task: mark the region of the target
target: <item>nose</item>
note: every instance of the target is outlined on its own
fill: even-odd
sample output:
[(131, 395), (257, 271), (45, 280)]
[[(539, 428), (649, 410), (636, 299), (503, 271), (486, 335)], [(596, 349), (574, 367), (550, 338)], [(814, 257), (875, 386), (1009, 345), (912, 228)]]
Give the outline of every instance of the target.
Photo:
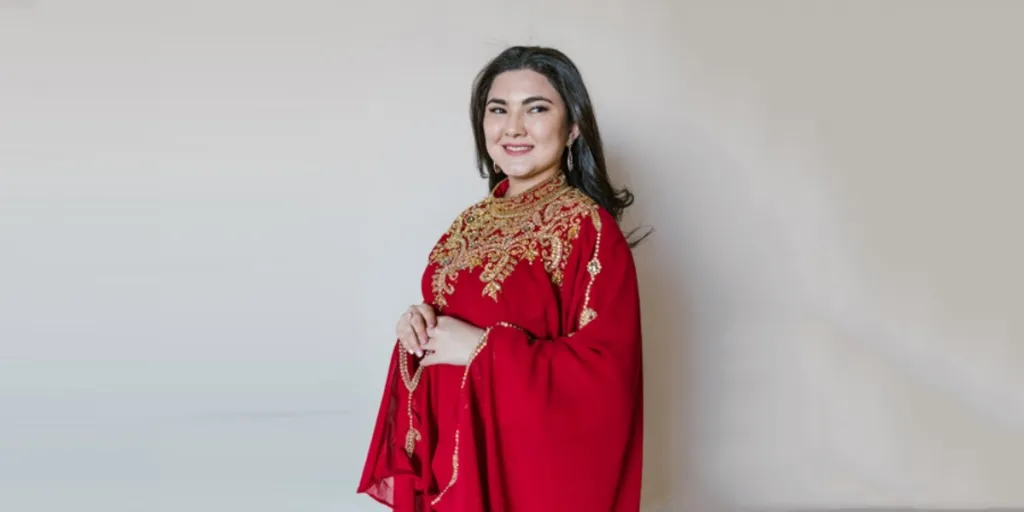
[(505, 124), (504, 135), (510, 137), (515, 137), (525, 135), (525, 126), (521, 117), (517, 115), (507, 115), (507, 120)]

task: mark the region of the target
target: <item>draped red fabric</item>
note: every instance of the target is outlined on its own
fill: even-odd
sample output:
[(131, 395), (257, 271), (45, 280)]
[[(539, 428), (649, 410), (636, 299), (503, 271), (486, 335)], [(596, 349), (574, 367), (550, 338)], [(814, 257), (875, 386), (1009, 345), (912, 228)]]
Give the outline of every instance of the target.
[(432, 250), (423, 279), (423, 298), (441, 314), (458, 318), (487, 330), (469, 366), (439, 365), (417, 370), (417, 359), (395, 348), (358, 491), (402, 512), (454, 512), (639, 511), (643, 437), (643, 404), (640, 307), (636, 273), (630, 249), (614, 218), (558, 175), (521, 194), (506, 198), (507, 182), (501, 183), (489, 196), (460, 214)]

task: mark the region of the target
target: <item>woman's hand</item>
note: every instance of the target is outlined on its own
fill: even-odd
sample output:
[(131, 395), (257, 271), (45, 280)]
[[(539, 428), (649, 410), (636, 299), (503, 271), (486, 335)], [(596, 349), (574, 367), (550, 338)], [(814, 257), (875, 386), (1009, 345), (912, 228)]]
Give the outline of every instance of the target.
[(430, 352), (419, 362), (423, 366), (428, 366), (440, 364), (446, 364), (464, 366), (469, 364), (470, 358), (480, 341), (485, 331), (482, 329), (452, 317), (443, 316), (436, 318), (436, 326), (427, 329), (429, 340), (421, 347)]
[(409, 353), (422, 358), (424, 352), (423, 345), (427, 343), (428, 339), (427, 329), (437, 326), (437, 319), (433, 308), (427, 304), (417, 304), (410, 307), (399, 319), (396, 326), (396, 334), (403, 348)]

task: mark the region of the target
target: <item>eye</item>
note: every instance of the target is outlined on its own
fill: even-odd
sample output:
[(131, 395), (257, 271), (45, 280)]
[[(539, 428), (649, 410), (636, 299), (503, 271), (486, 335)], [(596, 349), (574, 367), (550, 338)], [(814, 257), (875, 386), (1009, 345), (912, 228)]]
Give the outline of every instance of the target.
[(500, 107), (492, 107), (489, 111), (492, 113), (496, 114), (500, 114), (505, 113), (504, 109)]
[(536, 106), (531, 109), (530, 112), (537, 113), (541, 113), (545, 112), (549, 110), (549, 108), (545, 106)]

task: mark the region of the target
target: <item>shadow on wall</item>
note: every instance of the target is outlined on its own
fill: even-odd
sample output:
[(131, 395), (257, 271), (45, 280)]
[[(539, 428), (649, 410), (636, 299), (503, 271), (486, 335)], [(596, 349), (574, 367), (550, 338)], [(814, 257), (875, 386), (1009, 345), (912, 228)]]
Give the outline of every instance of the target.
[[(771, 483), (778, 477), (770, 449), (744, 451), (741, 444), (766, 442), (756, 420), (737, 428), (735, 422), (754, 416), (745, 406), (748, 400), (762, 397), (776, 388), (751, 389), (752, 382), (774, 384), (779, 378), (773, 357), (765, 357), (789, 346), (770, 343), (779, 326), (758, 324), (764, 314), (773, 319), (805, 291), (795, 264), (836, 245), (821, 243), (808, 253), (806, 244), (796, 245), (803, 252), (789, 253), (786, 228), (798, 227), (818, 242), (830, 240), (804, 218), (785, 215), (819, 205), (799, 202), (804, 197), (790, 193), (781, 195), (800, 204), (786, 210), (761, 193), (778, 188), (777, 175), (758, 175), (759, 168), (738, 160), (715, 139), (694, 126), (681, 125), (666, 139), (691, 141), (685, 144), (651, 142), (647, 153), (635, 159), (627, 155), (608, 155), (610, 169), (627, 171), (613, 177), (614, 184), (629, 183), (638, 196), (623, 225), (627, 231), (637, 225), (649, 225), (658, 230), (635, 250), (643, 303), (645, 354), (646, 428), (644, 512), (728, 512), (746, 510), (741, 504), (772, 494), (750, 480), (733, 481), (737, 469)], [(767, 342), (759, 347), (728, 341), (733, 329), (744, 329), (742, 339)], [(816, 285), (839, 285), (818, 275)], [(828, 217), (815, 209), (811, 221)], [(795, 389), (790, 377), (784, 390)], [(628, 175), (635, 168), (640, 175)]]
[[(992, 502), (985, 494), (990, 488), (1014, 493), (1011, 473), (985, 467), (991, 461), (1008, 465), (1013, 444), (1009, 422), (1020, 420), (1005, 407), (1018, 401), (992, 372), (978, 372), (942, 359), (914, 324), (894, 310), (878, 309), (885, 298), (857, 265), (854, 241), (842, 228), (837, 191), (817, 167), (829, 164), (808, 153), (798, 135), (773, 134), (770, 148), (759, 147), (753, 134), (724, 141), (689, 123), (678, 123), (633, 144), (644, 151), (607, 154), (614, 184), (628, 183), (638, 197), (626, 214), (624, 229), (651, 224), (657, 231), (635, 250), (644, 318), (646, 415), (644, 512), (712, 512), (791, 510), (898, 510), (837, 507), (948, 501), (956, 505)], [(955, 446), (969, 435), (986, 440), (985, 451), (971, 455)], [(912, 435), (931, 418), (936, 420), (929, 436)], [(900, 409), (926, 402), (910, 415)], [(809, 505), (801, 508), (779, 508), (779, 503)]]
[[(645, 231), (655, 229), (633, 252), (640, 288), (644, 356), (645, 436), (642, 508), (643, 512), (657, 512), (670, 509), (674, 494), (681, 491), (672, 487), (680, 481), (678, 455), (690, 452), (684, 441), (691, 437), (682, 432), (683, 425), (673, 425), (673, 415), (679, 408), (688, 409), (688, 388), (679, 386), (680, 368), (673, 367), (673, 361), (688, 360), (690, 336), (685, 335), (688, 315), (682, 291), (686, 289), (682, 281), (682, 270), (671, 262), (682, 261), (682, 254), (672, 254), (670, 244), (660, 243), (659, 236), (669, 235), (670, 230), (658, 231), (658, 226), (650, 218), (644, 197), (637, 193), (635, 204), (627, 209), (621, 227), (626, 234), (635, 228), (639, 228), (635, 236), (642, 236)], [(634, 169), (629, 157), (609, 152), (606, 156), (613, 185), (617, 187), (632, 181), (618, 171)]]

